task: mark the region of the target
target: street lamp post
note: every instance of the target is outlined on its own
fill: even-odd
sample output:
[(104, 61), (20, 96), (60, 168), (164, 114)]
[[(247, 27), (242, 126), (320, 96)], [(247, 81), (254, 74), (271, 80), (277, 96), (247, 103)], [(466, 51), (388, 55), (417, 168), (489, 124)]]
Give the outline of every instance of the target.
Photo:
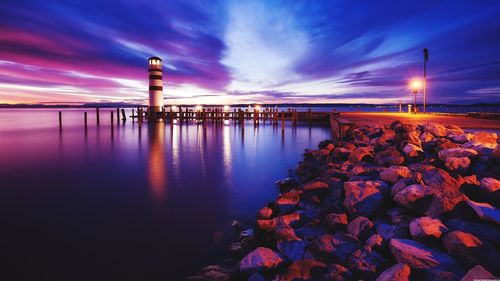
[(423, 90), (423, 112), (426, 113), (426, 65), (429, 58), (429, 52), (427, 48), (425, 48), (423, 49), (424, 59), (424, 73)]
[(418, 90), (421, 86), (421, 81), (417, 80), (418, 79), (413, 79), (411, 82), (410, 86), (414, 95), (414, 107), (413, 112), (416, 114), (417, 111), (416, 100)]

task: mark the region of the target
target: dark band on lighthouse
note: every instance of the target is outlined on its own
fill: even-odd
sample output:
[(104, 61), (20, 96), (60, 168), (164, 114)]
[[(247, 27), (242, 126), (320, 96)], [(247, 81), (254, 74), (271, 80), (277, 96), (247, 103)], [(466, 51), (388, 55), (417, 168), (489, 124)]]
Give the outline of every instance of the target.
[(150, 57), (148, 60), (149, 84), (149, 110), (155, 112), (161, 112), (163, 105), (163, 94), (162, 71), (162, 60), (158, 57)]

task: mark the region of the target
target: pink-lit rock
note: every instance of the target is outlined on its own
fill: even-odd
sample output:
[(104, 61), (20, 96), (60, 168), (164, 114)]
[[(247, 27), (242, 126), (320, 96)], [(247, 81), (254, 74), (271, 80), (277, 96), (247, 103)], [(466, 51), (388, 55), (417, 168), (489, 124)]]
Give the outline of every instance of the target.
[(440, 238), (448, 229), (440, 220), (427, 217), (421, 217), (414, 220), (410, 223), (410, 233), (413, 237), (418, 239), (433, 238)]
[(490, 192), (495, 192), (500, 189), (500, 181), (495, 179), (496, 178), (482, 178), (480, 182), (480, 188), (485, 191)]
[(397, 264), (392, 266), (387, 269), (383, 272), (379, 276), (375, 281), (408, 281), (411, 272), (411, 268), (406, 264), (400, 263)]
[(466, 200), (467, 204), (471, 207), (480, 218), (486, 220), (491, 221), (497, 224), (500, 224), (500, 209), (497, 208), (487, 203), (483, 203), (475, 202), (471, 200)]
[(245, 272), (255, 272), (260, 271), (266, 269), (271, 269), (276, 267), (280, 265), (284, 262), (280, 255), (274, 251), (268, 248), (263, 247), (259, 247), (248, 254), (241, 260), (240, 265), (240, 271)]
[(409, 168), (408, 168), (404, 166), (390, 166), (390, 167), (382, 171), (380, 174), (381, 179), (387, 182), (395, 183), (398, 181), (402, 178), (410, 178), (412, 175), (412, 173)]

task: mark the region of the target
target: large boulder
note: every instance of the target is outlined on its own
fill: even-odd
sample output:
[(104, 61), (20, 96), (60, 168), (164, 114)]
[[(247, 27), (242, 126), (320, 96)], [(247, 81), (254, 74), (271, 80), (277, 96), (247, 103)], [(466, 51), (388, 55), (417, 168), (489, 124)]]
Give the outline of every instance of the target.
[(311, 182), (304, 185), (303, 188), (304, 191), (319, 191), (323, 190), (323, 191), (329, 188), (328, 184), (324, 182), (320, 181), (314, 181), (316, 182)]
[(346, 159), (349, 155), (351, 153), (352, 149), (344, 147), (336, 147), (333, 151), (332, 155), (334, 159), (341, 160), (342, 160)]
[(467, 158), (473, 157), (478, 155), (477, 151), (472, 149), (460, 148), (451, 148), (447, 149), (444, 149), (440, 151), (439, 150), (438, 156), (440, 160), (444, 161), (448, 158), (453, 157), (457, 158), (458, 157), (469, 157)]
[(403, 206), (420, 214), (425, 214), (427, 211), (432, 201), (433, 190), (429, 186), (420, 184), (414, 184), (405, 187), (399, 191), (394, 195), (393, 200), (397, 203)]
[(416, 145), (411, 143), (407, 143), (402, 149), (405, 154), (406, 155), (411, 158), (420, 156), (424, 152), (421, 146)]
[(472, 133), (461, 133), (463, 134), (456, 135), (452, 137), (453, 142), (458, 143), (462, 143), (462, 144), (470, 141), (473, 135)]
[(386, 213), (390, 223), (396, 225), (406, 228), (408, 228), (410, 223), (413, 219), (413, 216), (411, 215), (409, 210), (405, 208), (390, 208)]
[(256, 227), (259, 231), (260, 230), (267, 232), (273, 232), (276, 228), (277, 224), (277, 220), (276, 219), (272, 219), (266, 220), (262, 219), (264, 220), (257, 220), (256, 223)]
[(328, 267), (327, 273), (323, 276), (323, 281), (345, 281), (352, 280), (352, 273), (345, 267), (341, 265), (337, 264), (329, 264)]
[(408, 265), (413, 269), (424, 271), (427, 276), (441, 276), (446, 275), (451, 277), (456, 280), (463, 276), (464, 272), (459, 263), (454, 259), (445, 253), (439, 250), (413, 240), (403, 239), (392, 239), (390, 242), (389, 247), (392, 254), (398, 263), (404, 263)]
[(406, 264), (400, 263), (397, 264), (392, 266), (385, 270), (375, 281), (409, 281), (409, 278), (411, 271), (410, 267)]
[(319, 143), (318, 146), (319, 149), (325, 149), (329, 151), (332, 151), (335, 147), (333, 142), (334, 141), (326, 139), (328, 140), (324, 140)]
[(295, 231), (298, 237), (299, 237), (305, 241), (313, 240), (315, 238), (322, 235), (327, 233), (329, 231), (328, 230), (325, 226), (317, 224), (309, 223), (308, 223)]
[(406, 229), (400, 226), (384, 223), (380, 223), (376, 228), (376, 232), (382, 237), (384, 241), (388, 241), (394, 238), (408, 238), (408, 234)]
[(306, 248), (306, 244), (304, 241), (300, 240), (293, 240), (285, 241), (281, 240), (277, 242), (277, 247), (280, 253), (290, 261), (295, 262), (293, 261), (301, 260), (304, 256)]
[(285, 213), (289, 213), (293, 211), (299, 202), (301, 198), (302, 192), (301, 190), (294, 190), (287, 192), (280, 195), (276, 201), (276, 205), (280, 213), (284, 214)]
[(480, 218), (486, 220), (491, 221), (497, 224), (500, 224), (500, 209), (497, 208), (487, 203), (481, 203), (475, 202), (471, 200), (466, 200), (467, 204), (471, 207)]
[(443, 124), (433, 123), (427, 123), (423, 125), (424, 130), (429, 133), (435, 136), (436, 137), (444, 137), (447, 135), (447, 131), (445, 126)]
[(347, 258), (356, 250), (361, 247), (361, 243), (356, 237), (342, 233), (338, 233), (334, 235), (329, 234), (325, 234), (318, 237), (313, 241), (312, 246), (313, 251), (321, 255), (331, 259), (341, 264), (346, 264)]
[(499, 278), (489, 272), (481, 266), (479, 265), (474, 266), (476, 267), (471, 268), (461, 280), (462, 281), (467, 281), (488, 280), (494, 280)]
[(413, 175), (410, 169), (404, 166), (391, 166), (379, 173), (382, 180), (387, 181), (385, 182), (395, 183), (401, 179), (402, 178), (409, 178)]
[(375, 163), (382, 166), (400, 165), (404, 162), (404, 158), (395, 147), (389, 147), (384, 150), (376, 153), (375, 156)]
[(257, 216), (258, 219), (269, 219), (271, 218), (273, 214), (273, 210), (270, 208), (266, 206), (267, 207), (264, 207), (258, 211)]
[(286, 273), (279, 274), (275, 277), (274, 281), (284, 281), (305, 280), (316, 280), (322, 275), (317, 272), (326, 272), (327, 265), (321, 262), (310, 259), (305, 259), (303, 260), (298, 260), (293, 262), (288, 268)]
[(367, 239), (370, 235), (374, 233), (374, 223), (369, 220), (368, 218), (361, 216), (360, 216), (348, 223), (347, 228), (347, 232), (352, 235), (363, 241)]
[(374, 234), (368, 238), (365, 243), (365, 245), (370, 247), (374, 249), (381, 249), (384, 245), (384, 240), (382, 236), (378, 234)]
[(459, 135), (464, 133), (463, 129), (462, 129), (458, 126), (452, 124), (450, 125), (446, 125), (446, 131), (448, 136), (452, 136)]
[(497, 228), (487, 224), (478, 222), (473, 222), (457, 219), (452, 219), (445, 222), (446, 225), (450, 231), (458, 230), (472, 234), (480, 239), (484, 241), (484, 240), (488, 241), (492, 243), (498, 247), (500, 246), (500, 232)]
[(471, 162), (469, 158), (465, 157), (448, 157), (446, 160), (445, 164), (446, 168), (450, 171), (456, 171), (460, 173), (465, 173), (469, 168), (471, 164)]
[(459, 181), (452, 177), (444, 170), (437, 168), (433, 168), (435, 169), (425, 171), (422, 173), (423, 177), (423, 181), (429, 186), (439, 188), (443, 186), (449, 186), (453, 187), (457, 189), (459, 188)]
[(483, 191), (490, 192), (495, 192), (500, 189), (500, 181), (494, 178), (482, 178), (480, 182), (480, 187)]
[(421, 217), (414, 220), (410, 223), (410, 234), (416, 239), (440, 238), (448, 229), (439, 219), (435, 219), (428, 217)]
[(497, 145), (497, 134), (492, 132), (488, 132), (480, 131), (481, 132), (477, 132), (472, 136), (471, 141), (482, 144), (483, 145), (488, 148), (495, 149)]
[(348, 267), (355, 276), (361, 279), (370, 280), (374, 279), (385, 269), (387, 264), (387, 260), (381, 255), (376, 251), (370, 247), (366, 246), (355, 251), (348, 259)]
[(284, 261), (280, 255), (274, 251), (268, 248), (263, 247), (259, 247), (248, 254), (241, 260), (240, 265), (240, 271), (245, 272), (251, 273), (259, 271), (268, 269), (272, 269), (281, 265)]
[(344, 206), (351, 215), (356, 216), (371, 216), (376, 210), (382, 206), (386, 194), (388, 193), (389, 187), (384, 181), (353, 181), (351, 182), (345, 182), (344, 187), (345, 195)]
[(449, 149), (444, 149), (438, 152), (438, 156), (442, 161), (446, 161), (447, 158), (452, 157), (472, 157), (477, 156), (477, 152), (473, 149), (465, 148), (447, 148)]
[(359, 147), (350, 152), (348, 159), (351, 163), (358, 163), (362, 161), (368, 161), (373, 158), (373, 149), (370, 147)]
[(344, 213), (331, 213), (326, 215), (326, 221), (332, 230), (344, 229), (347, 224), (348, 220), (347, 219), (347, 215)]
[(474, 235), (460, 231), (453, 231), (443, 235), (442, 240), (444, 247), (448, 253), (469, 267), (479, 264), (483, 266), (490, 271), (497, 273), (500, 273), (500, 256), (499, 254), (493, 245), (486, 241), (482, 241)]

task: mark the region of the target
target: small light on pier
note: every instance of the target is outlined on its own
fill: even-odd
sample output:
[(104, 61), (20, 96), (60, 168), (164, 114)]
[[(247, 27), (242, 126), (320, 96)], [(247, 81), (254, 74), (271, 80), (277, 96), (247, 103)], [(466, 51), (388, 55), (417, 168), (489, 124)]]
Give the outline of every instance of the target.
[(178, 107), (174, 105), (173, 107), (172, 105), (172, 111), (177, 111), (178, 109)]
[(421, 80), (417, 79), (412, 79), (410, 83), (410, 88), (411, 88), (414, 95), (414, 100), (413, 113), (417, 113), (417, 109), (416, 98), (418, 90), (421, 88), (422, 84)]
[(202, 106), (201, 105), (197, 105), (196, 107), (195, 105), (195, 110), (197, 111), (201, 111), (202, 110)]
[(418, 91), (421, 87), (422, 86), (422, 82), (421, 81), (417, 79), (413, 79), (410, 83), (410, 87), (413, 91), (414, 93)]
[(255, 108), (257, 111), (260, 111), (261, 107), (260, 105), (256, 105)]
[(229, 106), (228, 105), (224, 105), (224, 108), (223, 108), (225, 112), (229, 111)]
[(224, 125), (229, 125), (229, 123), (230, 123), (228, 119), (225, 119), (224, 121)]

